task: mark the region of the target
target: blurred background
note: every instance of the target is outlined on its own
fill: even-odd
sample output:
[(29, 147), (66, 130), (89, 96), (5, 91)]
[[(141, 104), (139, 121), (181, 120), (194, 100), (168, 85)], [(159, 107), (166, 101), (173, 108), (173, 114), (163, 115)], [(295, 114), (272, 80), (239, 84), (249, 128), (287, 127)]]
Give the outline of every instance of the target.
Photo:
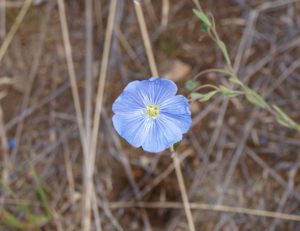
[[(0, 169), (1, 173), (0, 190), (0, 231), (25, 230), (80, 230), (87, 215), (84, 209), (85, 192), (89, 186), (88, 175), (93, 173), (93, 186), (88, 198), (91, 202), (91, 230), (125, 230), (182, 231), (189, 230), (182, 205), (180, 192), (169, 151), (157, 155), (146, 153), (139, 149), (134, 149), (118, 136), (112, 126), (112, 103), (130, 81), (148, 79), (151, 75), (133, 1), (117, 0), (110, 44), (103, 45), (112, 13), (111, 1), (99, 0), (0, 0)], [(193, 126), (185, 136), (178, 150), (182, 162), (181, 166), (190, 201), (194, 203), (193, 218), (197, 230), (300, 230), (299, 217), (283, 217), (286, 213), (300, 215), (300, 177), (298, 172), (300, 164), (300, 135), (294, 131), (280, 126), (271, 114), (255, 107), (240, 97), (229, 100), (220, 94), (207, 103), (191, 103)], [(300, 2), (296, 0), (208, 0), (200, 2), (204, 11), (214, 17), (217, 29), (222, 40), (227, 44), (230, 55), (239, 78), (264, 95), (269, 103), (278, 105), (296, 121), (300, 121), (300, 32)], [(191, 13), (196, 4), (191, 0), (142, 0), (141, 4), (160, 75), (177, 82), (180, 94), (189, 96), (184, 84), (202, 71), (212, 68), (223, 68), (225, 64), (220, 51), (207, 35), (200, 30), (200, 21)], [(100, 129), (96, 130), (97, 140), (94, 160), (86, 155), (82, 140), (92, 140), (91, 131), (95, 105), (101, 106)], [(228, 80), (222, 75), (209, 73), (198, 79), (198, 84), (228, 84)], [(232, 208), (252, 208), (252, 215), (229, 210)], [(276, 218), (261, 214), (261, 210), (279, 212)], [(84, 133), (80, 132), (78, 108), (80, 104)], [(232, 206), (221, 211), (209, 206), (215, 204)], [(106, 80), (100, 83), (100, 98), (96, 96), (99, 77)], [(78, 89), (78, 102), (72, 95), (72, 89)], [(107, 72), (100, 72), (107, 60)]]

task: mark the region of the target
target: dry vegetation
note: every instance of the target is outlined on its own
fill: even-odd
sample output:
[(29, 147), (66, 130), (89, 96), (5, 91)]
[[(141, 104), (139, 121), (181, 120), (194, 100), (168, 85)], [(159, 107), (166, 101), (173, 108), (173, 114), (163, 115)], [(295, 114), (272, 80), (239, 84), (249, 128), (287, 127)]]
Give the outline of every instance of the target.
[[(111, 43), (106, 29), (109, 15), (113, 16), (110, 4), (115, 1), (87, 0), (59, 0), (23, 1), (1, 0), (0, 17), (0, 135), (1, 139), (0, 156), (1, 183), (0, 188), (0, 230), (6, 231), (21, 230), (62, 230), (73, 231), (81, 230), (81, 222), (88, 228), (89, 203), (84, 200), (91, 201), (91, 230), (126, 230), (180, 231), (189, 230), (182, 204), (181, 196), (170, 154), (167, 150), (161, 155), (152, 155), (132, 148), (117, 135), (111, 124), (111, 104), (129, 81), (149, 78), (151, 74), (135, 10), (133, 1), (118, 0), (113, 25)], [(300, 191), (299, 160), (300, 134), (280, 126), (270, 114), (257, 108), (240, 98), (229, 100), (220, 95), (205, 103), (193, 103), (191, 107), (193, 114), (193, 127), (185, 137), (179, 149), (184, 178), (193, 211), (193, 219), (197, 230), (300, 230)], [(214, 16), (221, 38), (225, 41), (239, 77), (267, 98), (267, 102), (279, 104), (295, 121), (300, 121), (300, 2), (295, 0), (207, 0), (202, 2), (204, 10)], [(204, 69), (224, 66), (224, 61), (219, 51), (207, 36), (199, 30), (200, 24), (192, 13), (193, 1), (183, 0), (143, 0), (142, 5), (159, 73), (176, 81), (182, 94), (188, 95), (183, 84)], [(228, 83), (222, 75), (209, 74), (199, 79), (199, 84), (209, 83), (213, 84)], [(85, 155), (84, 146), (88, 142), (95, 145), (95, 161)], [(13, 139), (18, 142), (12, 150), (7, 147), (7, 141)], [(94, 172), (94, 187), (86, 178)], [(77, 126), (80, 121), (79, 101), (81, 105), (83, 126)], [(60, 25), (64, 23), (63, 13), (66, 13), (67, 30)], [(99, 76), (101, 80), (98, 97), (96, 97)], [(100, 130), (90, 125), (100, 122)], [(79, 91), (78, 101), (71, 95)], [(104, 61), (108, 61), (106, 73)], [(96, 142), (91, 141), (98, 134)]]

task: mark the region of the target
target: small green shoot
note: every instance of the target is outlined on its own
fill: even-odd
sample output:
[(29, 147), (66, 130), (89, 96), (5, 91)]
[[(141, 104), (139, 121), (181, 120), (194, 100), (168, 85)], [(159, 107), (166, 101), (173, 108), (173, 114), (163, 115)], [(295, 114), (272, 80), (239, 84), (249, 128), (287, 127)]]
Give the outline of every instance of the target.
[(196, 9), (193, 9), (193, 11), (196, 16), (203, 24), (206, 29), (207, 27), (207, 32), (212, 26), (212, 24), (207, 16), (202, 12)]

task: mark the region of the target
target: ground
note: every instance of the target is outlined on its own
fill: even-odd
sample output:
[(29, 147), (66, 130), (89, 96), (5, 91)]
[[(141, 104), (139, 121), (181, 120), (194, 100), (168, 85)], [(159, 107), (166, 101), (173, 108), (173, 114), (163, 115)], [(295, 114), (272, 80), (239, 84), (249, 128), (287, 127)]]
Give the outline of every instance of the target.
[[(93, 165), (94, 186), (90, 195), (92, 202), (92, 216), (91, 230), (154, 230), (183, 231), (189, 229), (182, 203), (181, 193), (173, 165), (171, 153), (167, 150), (158, 156), (132, 147), (117, 134), (112, 125), (112, 103), (130, 81), (150, 78), (151, 73), (133, 1), (118, 0), (113, 28), (104, 92), (103, 102), (96, 97), (97, 87), (105, 48), (104, 44), (111, 1), (76, 0), (60, 1), (65, 7), (67, 30), (61, 28), (62, 16), (61, 5), (49, 0), (34, 1), (26, 11), (26, 4), (32, 1), (7, 1), (6, 7), (0, 6), (0, 110), (0, 129), (1, 145), (0, 166), (1, 174), (0, 197), (0, 229), (5, 231), (24, 230), (80, 230), (86, 213), (82, 212), (86, 186), (86, 175)], [(300, 134), (279, 124), (272, 114), (251, 104), (242, 97), (229, 99), (221, 95), (217, 95), (207, 102), (193, 102), (191, 106), (193, 125), (182, 141), (178, 149), (184, 181), (193, 211), (193, 221), (197, 230), (300, 230), (299, 156)], [(205, 13), (214, 19), (218, 33), (227, 46), (235, 70), (239, 78), (262, 95), (270, 105), (275, 104), (279, 106), (296, 121), (300, 122), (300, 64), (299, 57), (300, 3), (296, 0), (222, 0), (199, 1)], [(192, 12), (196, 1), (180, 0), (146, 0), (141, 2), (159, 74), (175, 81), (180, 93), (188, 97), (190, 92), (185, 88), (185, 83), (204, 70), (226, 66), (220, 51), (206, 33), (200, 30), (201, 23)], [(90, 122), (97, 103), (102, 105), (95, 160), (84, 169), (85, 158), (81, 140), (92, 136), (81, 137), (73, 94), (72, 75), (76, 80), (85, 129)], [(198, 78), (197, 84), (230, 85), (227, 76), (210, 72)], [(12, 147), (7, 150), (5, 146), (9, 140)], [(63, 36), (69, 33), (70, 43)], [(64, 49), (70, 45), (71, 53)], [(86, 7), (88, 3), (93, 3), (92, 8)], [(19, 18), (23, 10), (24, 18)], [(11, 34), (15, 27), (16, 33)]]

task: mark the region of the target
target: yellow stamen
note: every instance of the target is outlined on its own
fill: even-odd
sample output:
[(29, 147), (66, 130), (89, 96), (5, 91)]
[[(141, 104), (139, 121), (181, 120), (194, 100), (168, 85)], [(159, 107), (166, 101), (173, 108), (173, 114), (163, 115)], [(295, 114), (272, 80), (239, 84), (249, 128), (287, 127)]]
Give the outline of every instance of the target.
[(159, 116), (159, 106), (155, 105), (150, 105), (150, 103), (147, 107), (146, 112), (146, 114), (152, 118), (155, 118)]

